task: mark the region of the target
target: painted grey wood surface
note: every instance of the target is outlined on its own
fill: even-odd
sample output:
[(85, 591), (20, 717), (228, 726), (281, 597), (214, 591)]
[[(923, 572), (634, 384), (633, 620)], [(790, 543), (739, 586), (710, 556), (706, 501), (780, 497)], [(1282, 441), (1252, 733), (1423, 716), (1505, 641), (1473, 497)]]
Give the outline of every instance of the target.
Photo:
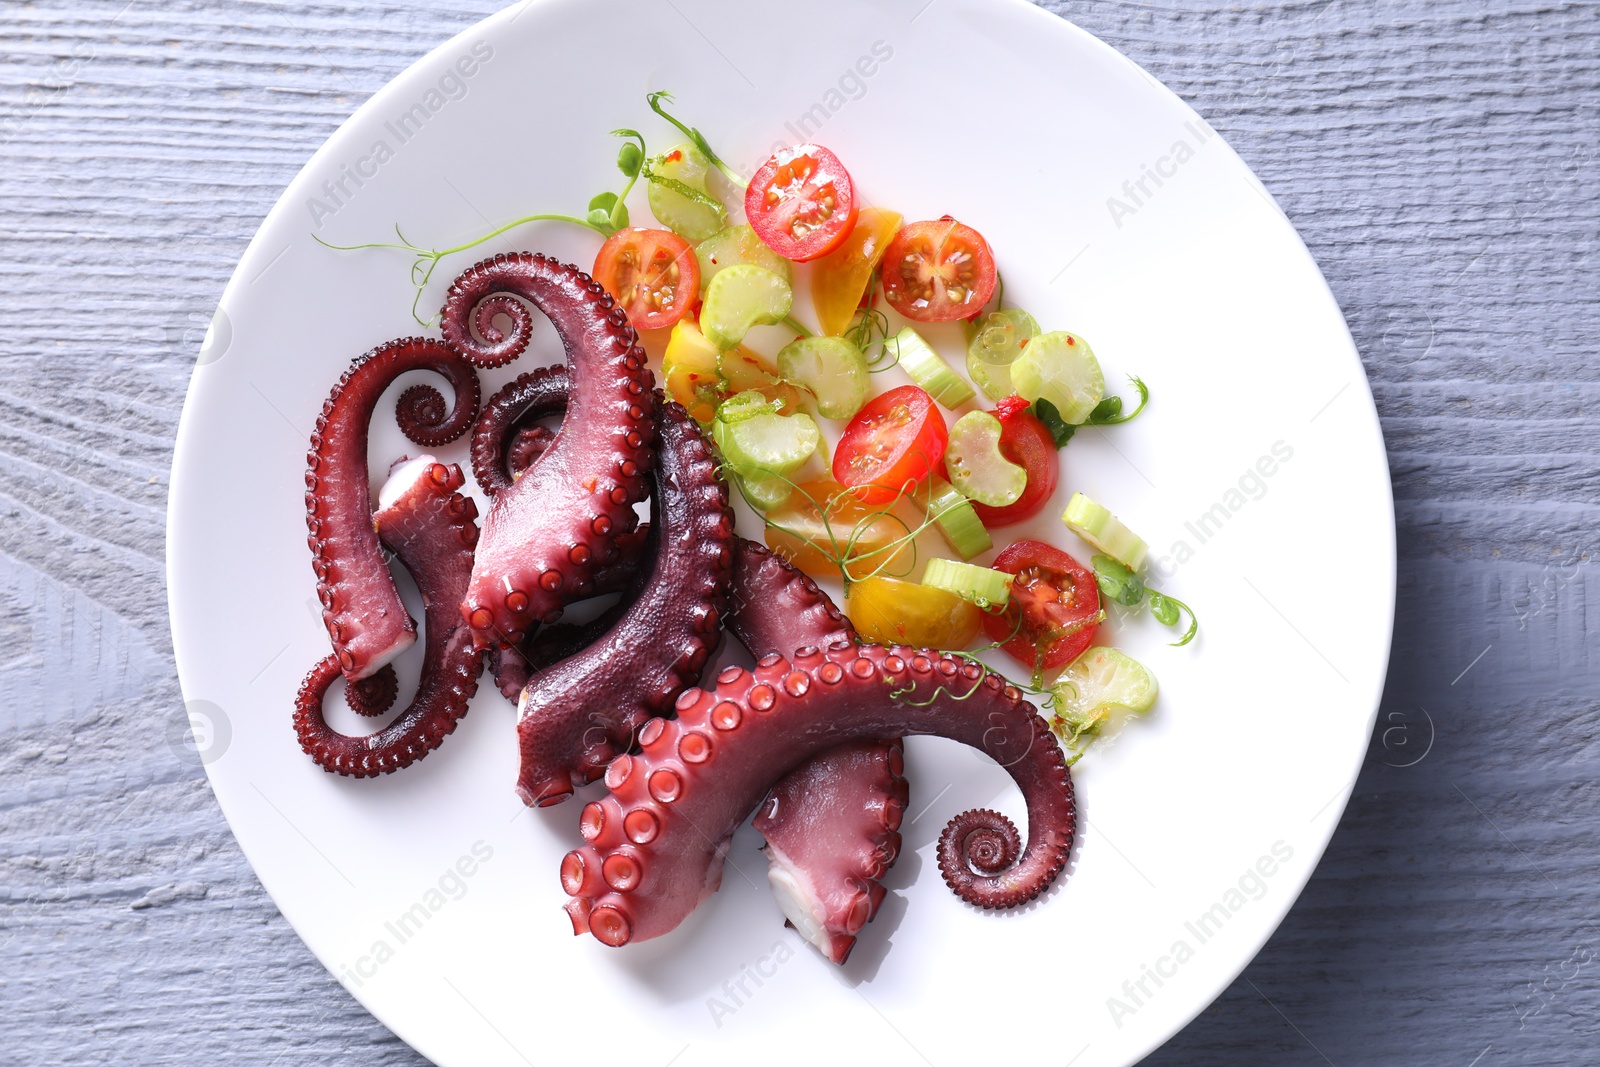
[[(1574, 1064), (1600, 1062), (1600, 583), (1591, 567), (1600, 525), (1600, 267), (1600, 111), (1600, 4), (1543, 0), (1152, 0), (1048, 4), (1121, 49), (1190, 101), (1245, 156), (1299, 227), (1353, 325), (1382, 414), (1397, 499), (1401, 587), (1390, 686), (1357, 792), (1320, 869), (1282, 928), (1235, 984), (1150, 1064)], [(0, 1064), (418, 1064), (422, 1060), (368, 1016), (312, 958), (269, 901), (231, 837), (201, 773), (161, 742), (182, 715), (171, 659), (163, 576), (164, 506), (175, 425), (205, 323), (250, 234), (304, 160), (365, 97), (437, 43), (494, 10), (496, 0), (263, 1), (11, 0), (0, 11), (0, 487)]]

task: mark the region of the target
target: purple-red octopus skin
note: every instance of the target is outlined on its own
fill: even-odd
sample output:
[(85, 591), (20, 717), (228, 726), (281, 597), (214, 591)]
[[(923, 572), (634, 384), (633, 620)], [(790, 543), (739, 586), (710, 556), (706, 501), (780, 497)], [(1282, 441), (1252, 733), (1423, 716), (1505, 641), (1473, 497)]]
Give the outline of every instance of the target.
[[(886, 893), (880, 879), (897, 860), (901, 843), (898, 827), (910, 795), (899, 738), (853, 743), (816, 755), (780, 780), (759, 808), (753, 824), (766, 840), (769, 883), (788, 922), (832, 962), (844, 964), (864, 923), (874, 919)], [(829, 647), (856, 641), (855, 629), (826, 593), (807, 576), (763, 546), (739, 537), (736, 546), (730, 630), (757, 658), (773, 652), (789, 655), (804, 646)]]
[(898, 857), (902, 841), (898, 830), (909, 799), (900, 739), (855, 742), (832, 749), (809, 760), (785, 776), (762, 802), (753, 824), (765, 839), (769, 881), (780, 908), (797, 932), (837, 965), (845, 963), (863, 926), (874, 918), (887, 892), (880, 881)]
[(493, 497), (511, 486), (518, 477), (549, 449), (555, 438), (555, 434), (536, 423), (538, 419), (563, 414), (568, 404), (569, 380), (565, 366), (550, 366), (527, 372), (501, 388), (484, 405), (470, 438), (470, 455), (474, 477), (487, 496)]
[(594, 571), (618, 558), (616, 539), (636, 527), (635, 505), (645, 498), (654, 450), (653, 377), (627, 317), (603, 288), (580, 270), (538, 254), (501, 255), (470, 268), (453, 282), (440, 316), (445, 343), (477, 366), (499, 366), (516, 358), (526, 347), (532, 326), (531, 302), (549, 318), (565, 348), (569, 384), (567, 418), (540, 460), (510, 485), (497, 491), (485, 519), (472, 576), (460, 609), (480, 644), (519, 644), (536, 624), (556, 621), (566, 605), (584, 596)]
[(397, 419), (408, 436), (426, 447), (437, 447), (461, 435), (473, 424), (480, 396), (477, 373), (458, 355), (436, 339), (408, 338), (384, 344), (355, 360), (336, 385), (316, 421), (307, 456), (305, 503), (308, 539), (322, 612), (339, 670), (352, 682), (374, 675), (415, 641), (415, 625), (403, 607), (374, 530), (371, 487), (367, 459), (369, 425), (381, 395), (402, 373), (423, 368), (440, 374), (454, 390), (454, 404), (448, 410), (436, 390), (423, 385), (406, 390), (396, 408)]
[(517, 729), (522, 758), (516, 792), (529, 805), (547, 806), (567, 799), (576, 787), (599, 778), (612, 758), (632, 747), (636, 732), (650, 717), (669, 713), (679, 694), (695, 683), (720, 642), (733, 558), (734, 518), (708, 441), (681, 406), (658, 400), (660, 445), (655, 474), (654, 552), (648, 553), (637, 593), (624, 599), (627, 606), (610, 629), (575, 654), (531, 676), (519, 702)]
[(1005, 835), (1011, 824), (993, 812), (966, 812), (945, 829), (939, 848), (940, 871), (951, 888), (967, 902), (986, 908), (1012, 907), (1036, 898), (1066, 866), (1076, 828), (1071, 774), (1047, 725), (1017, 689), (975, 663), (935, 651), (873, 645), (842, 645), (831, 648), (802, 648), (789, 658), (769, 654), (752, 671), (726, 667), (712, 690), (688, 689), (677, 699), (677, 720), (652, 719), (640, 733), (638, 754), (618, 756), (605, 771), (608, 795), (584, 808), (579, 823), (586, 845), (566, 855), (559, 872), (574, 930), (613, 946), (660, 936), (674, 929), (721, 881), (723, 861), (735, 830), (779, 779), (812, 756), (849, 743), (917, 733), (947, 737), (981, 749), (1009, 772), (1027, 801), (1029, 834), (1025, 849)]
[(339, 676), (338, 659), (331, 655), (316, 665), (305, 679), (296, 700), (294, 724), (302, 749), (327, 771), (355, 777), (371, 777), (410, 765), (438, 746), (466, 712), (482, 669), (482, 658), (457, 610), (470, 573), (478, 533), (475, 503), (458, 492), (464, 480), (459, 466), (441, 464), (428, 455), (399, 464), (380, 495), (380, 507), (374, 516), (378, 536), (413, 576), (424, 602), (425, 652), (418, 689), (411, 703), (387, 726), (365, 737), (337, 733), (325, 720), (322, 701), (331, 682)]

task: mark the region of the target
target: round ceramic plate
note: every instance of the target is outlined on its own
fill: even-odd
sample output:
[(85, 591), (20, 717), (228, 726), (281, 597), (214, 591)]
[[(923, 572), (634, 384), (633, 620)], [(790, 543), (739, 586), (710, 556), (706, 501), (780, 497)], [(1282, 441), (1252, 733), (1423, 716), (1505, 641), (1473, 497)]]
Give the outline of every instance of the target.
[[(350, 993), (423, 1054), (447, 1067), (579, 1061), (591, 1053), (648, 1065), (815, 1061), (969, 1063), (992, 1057), (997, 1032), (1051, 1043), (1054, 1059), (1081, 1067), (1132, 1064), (1180, 1028), (1234, 979), (1290, 908), (1337, 823), (1367, 743), (1387, 663), (1394, 582), (1392, 507), (1383, 444), (1364, 374), (1336, 303), (1292, 227), (1242, 161), (1191, 109), (1121, 55), (1055, 16), (1015, 0), (808, 0), (802, 34), (787, 3), (537, 0), (513, 6), (443, 46), (378, 93), (315, 156), (262, 226), (229, 286), (197, 367), (179, 433), (170, 511), (169, 586), (177, 662), (200, 752), (234, 833), (286, 918)], [(615, 180), (613, 127), (638, 127), (658, 151), (682, 139), (645, 109), (645, 92), (663, 87), (727, 159), (754, 166), (779, 143), (820, 140), (845, 160), (864, 196), (918, 219), (950, 213), (981, 229), (998, 253), (1009, 303), (1091, 339), (1112, 384), (1138, 373), (1154, 390), (1148, 412), (1127, 426), (1080, 432), (1064, 453), (1060, 498), (1033, 524), (1000, 534), (1046, 538), (1085, 558), (1089, 552), (1053, 518), (1074, 489), (1109, 505), (1152, 544), (1153, 581), (1200, 612), (1200, 639), (1182, 649), (1148, 616), (1114, 619), (1103, 633), (1159, 676), (1161, 700), (1079, 763), (1080, 839), (1068, 871), (1043, 899), (1009, 914), (981, 913), (957, 901), (938, 876), (932, 848), (949, 817), (978, 804), (1026, 816), (1008, 777), (985, 758), (949, 742), (914, 738), (907, 757), (913, 793), (890, 899), (846, 966), (831, 966), (782, 925), (753, 830), (737, 835), (722, 888), (672, 935), (616, 951), (571, 934), (556, 868), (575, 840), (579, 803), (530, 812), (515, 798), (514, 710), (487, 685), (443, 748), (407, 771), (369, 782), (327, 775), (299, 751), (289, 721), (298, 680), (327, 650), (305, 543), (302, 473), (312, 420), (349, 359), (391, 337), (415, 333), (403, 253), (337, 253), (317, 244), (384, 240), (398, 222), (415, 242), (448, 246), (531, 211), (578, 211)], [(482, 250), (540, 249), (588, 265), (599, 239), (578, 227), (547, 223), (516, 230)], [(373, 431), (374, 472), (407, 450), (386, 414)], [(445, 261), (424, 298), (425, 317), (475, 253)], [(489, 388), (553, 354), (548, 333), (517, 366), (484, 377)], [(929, 337), (959, 364), (960, 334), (936, 329)], [(770, 354), (783, 336), (767, 327), (751, 340)], [(335, 696), (334, 724), (355, 728)]]

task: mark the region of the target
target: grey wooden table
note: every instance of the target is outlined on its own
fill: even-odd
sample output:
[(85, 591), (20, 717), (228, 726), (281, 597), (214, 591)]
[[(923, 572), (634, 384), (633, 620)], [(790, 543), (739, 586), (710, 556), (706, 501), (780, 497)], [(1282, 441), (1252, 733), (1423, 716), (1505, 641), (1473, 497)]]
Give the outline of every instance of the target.
[[(1397, 500), (1401, 583), (1394, 655), (1379, 724), (1353, 800), (1314, 880), (1258, 960), (1150, 1064), (1583, 1064), (1600, 1062), (1600, 584), (1591, 567), (1600, 525), (1600, 266), (1600, 113), (1600, 4), (1549, 0), (1151, 0), (1048, 4), (1125, 52), (1190, 101), (1250, 162), (1300, 229), (1352, 323), (1383, 418)], [(61, 0), (6, 2), (0, 17), (0, 435), (7, 476), (0, 493), (0, 1064), (420, 1064), (421, 1059), (367, 1015), (296, 939), (241, 857), (200, 771), (160, 741), (182, 714), (170, 653), (163, 578), (164, 507), (175, 425), (199, 344), (221, 289), (259, 221), (304, 160), (364, 98), (437, 43), (496, 9), (496, 0)]]

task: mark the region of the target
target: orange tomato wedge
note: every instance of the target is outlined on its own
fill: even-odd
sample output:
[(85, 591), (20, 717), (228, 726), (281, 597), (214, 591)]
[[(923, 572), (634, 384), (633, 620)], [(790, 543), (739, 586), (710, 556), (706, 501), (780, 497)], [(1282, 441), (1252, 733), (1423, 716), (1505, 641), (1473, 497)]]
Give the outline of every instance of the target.
[(836, 578), (847, 573), (853, 581), (877, 575), (897, 575), (907, 566), (911, 539), (907, 536), (917, 525), (900, 517), (891, 507), (869, 505), (855, 492), (826, 477), (800, 485), (786, 504), (767, 512), (766, 544), (801, 570), (814, 576)]
[(862, 636), (879, 644), (955, 650), (967, 648), (979, 633), (983, 612), (972, 602), (942, 589), (887, 577), (873, 577), (851, 584), (846, 592), (845, 611)]
[(817, 261), (812, 281), (812, 292), (816, 315), (823, 335), (840, 336), (846, 331), (891, 240), (900, 227), (904, 217), (895, 212), (877, 208), (861, 208), (854, 227), (839, 247)]

